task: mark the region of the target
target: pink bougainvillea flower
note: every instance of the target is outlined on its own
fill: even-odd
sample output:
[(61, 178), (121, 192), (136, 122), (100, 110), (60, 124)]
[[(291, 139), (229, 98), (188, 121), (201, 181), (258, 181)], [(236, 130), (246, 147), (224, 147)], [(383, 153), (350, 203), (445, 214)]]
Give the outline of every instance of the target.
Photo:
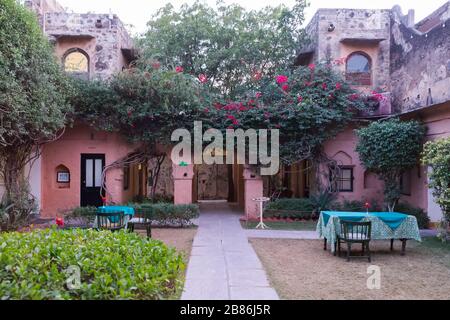
[(258, 81), (262, 78), (262, 73), (259, 71), (258, 71), (254, 73), (253, 78)]
[(207, 81), (207, 79), (206, 75), (202, 74), (201, 73), (198, 77), (198, 78), (201, 83), (206, 83)]
[(233, 119), (232, 121), (233, 125), (239, 125), (239, 123), (237, 119)]
[(297, 99), (297, 100), (300, 104), (303, 100), (303, 97), (302, 96), (298, 96)]
[(308, 68), (312, 71), (314, 71), (316, 66), (314, 63), (312, 63), (308, 65)]
[(176, 72), (178, 73), (182, 73), (184, 70), (185, 69), (181, 66), (177, 66), (175, 69)]
[(160, 62), (156, 61), (153, 61), (151, 65), (153, 69), (157, 69), (156, 70), (160, 68), (161, 66)]
[(255, 104), (255, 100), (251, 99), (248, 101), (249, 106), (250, 105), (251, 105)]
[(359, 95), (355, 93), (353, 95), (352, 93), (349, 97), (349, 100), (354, 101), (358, 99), (359, 97)]
[(379, 93), (376, 91), (372, 91), (372, 97), (376, 99), (377, 101), (381, 101), (385, 98), (384, 97), (381, 93)]
[(232, 115), (227, 115), (227, 119), (231, 120), (235, 120), (235, 117)]
[(262, 97), (262, 93), (261, 92), (257, 92), (255, 96), (256, 96), (257, 100), (258, 99)]
[(205, 113), (208, 113), (209, 111), (208, 107), (207, 109), (206, 107), (204, 110)]
[(309, 87), (310, 85), (311, 87), (311, 82), (309, 81), (305, 81), (305, 86)]
[(271, 117), (269, 116), (272, 115), (268, 112), (264, 112), (264, 116), (266, 119)]
[(277, 77), (276, 75), (276, 80), (277, 84), (282, 84), (287, 82), (288, 81), (288, 77), (284, 75), (278, 75)]
[(246, 111), (247, 109), (247, 107), (246, 107), (242, 105), (242, 106), (239, 107), (239, 111)]
[(337, 82), (335, 86), (337, 90), (340, 90), (342, 87), (341, 83)]
[(289, 90), (289, 86), (286, 84), (285, 83), (282, 87), (282, 90), (286, 92)]
[(222, 109), (223, 107), (223, 105), (221, 103), (217, 102), (215, 104), (214, 102), (214, 107), (218, 110)]
[(322, 83), (322, 88), (323, 90), (327, 90), (327, 83), (323, 82), (325, 83)]
[(226, 128), (228, 129), (234, 129), (234, 127), (235, 126), (231, 125)]

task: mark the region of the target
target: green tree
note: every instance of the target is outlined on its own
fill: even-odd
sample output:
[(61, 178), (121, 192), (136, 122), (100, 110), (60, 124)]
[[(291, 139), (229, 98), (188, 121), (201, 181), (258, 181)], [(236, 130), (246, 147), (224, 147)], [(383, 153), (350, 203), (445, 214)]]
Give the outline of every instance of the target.
[(428, 186), (432, 189), (432, 193), (443, 212), (447, 221), (450, 221), (450, 138), (445, 138), (434, 141), (429, 141), (424, 146), (424, 150), (422, 154), (422, 160), (424, 165), (428, 165), (430, 168), (429, 175), (430, 181)]
[(205, 74), (210, 87), (232, 98), (241, 94), (253, 86), (254, 81), (264, 76), (273, 77), (277, 70), (285, 70), (291, 68), (302, 40), (305, 39), (304, 31), (301, 27), (304, 19), (305, 0), (298, 0), (294, 8), (289, 8), (283, 5), (248, 11), (237, 5), (226, 5), (221, 2), (217, 2), (217, 10), (199, 1), (190, 6), (185, 4), (177, 11), (169, 4), (159, 10), (148, 23), (148, 31), (140, 41), (142, 58), (139, 65), (144, 68), (150, 66), (152, 59), (157, 59), (165, 66), (172, 68), (179, 66), (183, 67), (186, 72), (194, 75)]
[[(12, 205), (17, 215), (24, 211), (20, 209), (21, 203), (27, 202), (27, 198), (24, 194), (27, 189), (27, 180), (24, 171), (25, 165), (38, 155), (40, 145), (55, 138), (60, 130), (64, 128), (66, 113), (70, 110), (64, 94), (68, 89), (67, 82), (53, 54), (52, 48), (40, 29), (36, 18), (33, 14), (13, 0), (0, 0), (0, 174), (4, 181), (6, 190), (5, 197), (5, 202)], [(11, 214), (8, 221), (13, 225), (15, 219)]]
[(376, 174), (383, 180), (385, 185), (384, 190), (385, 201), (390, 211), (393, 211), (401, 195), (400, 184), (400, 178), (405, 171), (412, 168), (418, 164), (424, 136), (425, 132), (425, 128), (416, 121), (407, 121), (403, 122), (397, 119), (373, 122), (367, 127), (356, 130), (358, 140), (356, 150), (359, 154), (360, 160), (366, 169)]

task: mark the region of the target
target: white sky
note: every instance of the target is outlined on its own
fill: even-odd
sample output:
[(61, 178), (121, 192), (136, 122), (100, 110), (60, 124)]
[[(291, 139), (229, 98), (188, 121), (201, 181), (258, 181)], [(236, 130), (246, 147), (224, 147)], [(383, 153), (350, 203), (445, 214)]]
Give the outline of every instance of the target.
[[(145, 31), (146, 27), (146, 23), (157, 9), (168, 3), (172, 3), (176, 8), (185, 2), (190, 3), (195, 2), (192, 0), (93, 0), (58, 0), (58, 2), (70, 11), (81, 13), (91, 12), (100, 13), (107, 13), (111, 12), (117, 14), (125, 24), (135, 26), (129, 31), (140, 33)], [(448, 0), (379, 0), (375, 1), (359, 0), (309, 0), (311, 6), (306, 9), (306, 22), (308, 22), (318, 8), (353, 8), (390, 9), (396, 4), (400, 5), (404, 14), (410, 9), (414, 9), (416, 22), (422, 19), (442, 5)], [(291, 0), (224, 0), (225, 3), (237, 3), (244, 7), (251, 9), (257, 9), (269, 5), (275, 5), (283, 3), (291, 7), (295, 1)], [(216, 0), (203, 0), (215, 6)]]

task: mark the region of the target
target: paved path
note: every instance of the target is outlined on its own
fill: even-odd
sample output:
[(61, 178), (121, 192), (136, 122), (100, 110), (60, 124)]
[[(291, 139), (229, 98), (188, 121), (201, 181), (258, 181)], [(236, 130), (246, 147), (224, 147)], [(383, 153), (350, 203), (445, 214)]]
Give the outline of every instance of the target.
[(240, 225), (238, 212), (233, 212), (227, 204), (209, 205), (201, 205), (201, 213), (198, 223), (199, 227), (195, 238), (187, 271), (185, 286), (181, 299), (189, 299), (224, 300), (233, 299), (240, 300), (249, 299), (253, 300), (280, 299), (274, 289), (270, 286), (265, 272), (258, 257), (248, 241), (247, 235)]

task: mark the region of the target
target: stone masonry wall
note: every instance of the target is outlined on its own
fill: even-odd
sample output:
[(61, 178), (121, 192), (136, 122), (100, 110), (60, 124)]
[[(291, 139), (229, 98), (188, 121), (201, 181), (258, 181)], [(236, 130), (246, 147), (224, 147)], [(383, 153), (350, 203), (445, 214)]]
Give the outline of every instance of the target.
[(447, 10), (440, 13), (440, 23), (435, 23), (435, 27), (427, 32), (423, 33), (413, 28), (409, 28), (401, 22), (398, 13), (393, 11), (391, 25), (392, 40), (390, 49), (391, 53), (391, 69), (393, 104), (396, 112), (403, 112), (445, 102), (450, 99), (450, 7), (448, 4), (443, 7)]

